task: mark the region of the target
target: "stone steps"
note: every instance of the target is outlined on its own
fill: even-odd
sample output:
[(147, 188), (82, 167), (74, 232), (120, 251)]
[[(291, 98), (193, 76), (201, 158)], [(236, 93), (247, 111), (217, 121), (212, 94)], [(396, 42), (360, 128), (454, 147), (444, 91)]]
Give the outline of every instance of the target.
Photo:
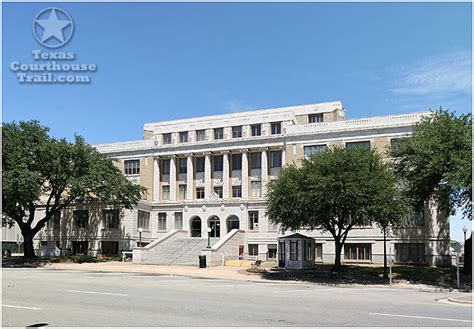
[[(148, 256), (144, 263), (150, 264), (171, 265), (198, 265), (198, 256), (201, 255), (201, 250), (207, 247), (207, 239), (195, 238), (188, 238), (186, 239), (182, 239), (167, 241), (165, 241), (148, 252)], [(215, 238), (211, 240), (211, 245), (213, 245), (219, 241), (219, 239)]]

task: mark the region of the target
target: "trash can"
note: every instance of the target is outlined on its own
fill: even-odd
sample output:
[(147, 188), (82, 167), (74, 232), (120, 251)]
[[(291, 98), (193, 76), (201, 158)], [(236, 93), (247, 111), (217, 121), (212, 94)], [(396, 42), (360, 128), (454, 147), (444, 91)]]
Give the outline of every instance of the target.
[(204, 255), (200, 255), (199, 258), (199, 268), (206, 268), (206, 256)]

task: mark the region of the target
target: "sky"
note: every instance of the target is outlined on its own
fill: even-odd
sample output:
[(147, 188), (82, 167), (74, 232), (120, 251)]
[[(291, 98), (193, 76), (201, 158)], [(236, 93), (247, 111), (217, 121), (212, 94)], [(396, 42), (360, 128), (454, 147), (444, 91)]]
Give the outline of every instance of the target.
[[(51, 129), (51, 135), (72, 139), (75, 133), (82, 135), (92, 144), (142, 139), (143, 123), (196, 116), (341, 100), (349, 118), (422, 111), (441, 107), (459, 112), (471, 112), (472, 69), (471, 3), (302, 3), (296, 4), (226, 3), (3, 3), (3, 113), (3, 122), (36, 119)], [(73, 62), (97, 65), (97, 71), (89, 74), (91, 82), (87, 84), (20, 84), (16, 73), (11, 70), (11, 62), (42, 63), (31, 56), (34, 49), (49, 52), (74, 52), (75, 60), (56, 60), (61, 63)], [(66, 11), (73, 20), (73, 35), (64, 46), (54, 49), (45, 48), (34, 37), (31, 26), (39, 12), (48, 7), (57, 7)], [(467, 221), (453, 220), (452, 237), (462, 241), (462, 227)]]

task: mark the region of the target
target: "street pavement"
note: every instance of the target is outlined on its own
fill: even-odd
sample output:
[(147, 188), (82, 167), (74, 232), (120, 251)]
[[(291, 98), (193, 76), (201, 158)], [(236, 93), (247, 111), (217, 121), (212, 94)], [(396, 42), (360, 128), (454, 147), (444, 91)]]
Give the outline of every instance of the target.
[(326, 326), (338, 327), (357, 326), (441, 327), (472, 326), (471, 305), (450, 303), (447, 298), (470, 296), (454, 292), (421, 291), (413, 289), (401, 289), (385, 287), (334, 287), (288, 283), (249, 282), (240, 280), (201, 278), (150, 273), (100, 272), (94, 271), (45, 268), (27, 269), (6, 269), (2, 270), (3, 299), (2, 304), (2, 319), (4, 327), (46, 326), (105, 326), (109, 327), (130, 326)]

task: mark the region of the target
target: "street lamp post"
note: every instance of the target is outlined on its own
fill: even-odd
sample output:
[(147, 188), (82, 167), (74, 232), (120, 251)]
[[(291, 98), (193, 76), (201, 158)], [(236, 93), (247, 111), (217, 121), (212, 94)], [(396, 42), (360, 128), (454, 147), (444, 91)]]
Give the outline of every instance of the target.
[(466, 234), (468, 230), (468, 227), (466, 225), (463, 227), (464, 239), (464, 245), (466, 242)]
[(142, 245), (142, 238), (143, 228), (139, 227), (141, 228), (138, 228), (139, 236), (139, 247), (143, 246)]
[(211, 248), (210, 241), (210, 234), (212, 230), (209, 226), (207, 229), (208, 235), (208, 244), (207, 248)]

